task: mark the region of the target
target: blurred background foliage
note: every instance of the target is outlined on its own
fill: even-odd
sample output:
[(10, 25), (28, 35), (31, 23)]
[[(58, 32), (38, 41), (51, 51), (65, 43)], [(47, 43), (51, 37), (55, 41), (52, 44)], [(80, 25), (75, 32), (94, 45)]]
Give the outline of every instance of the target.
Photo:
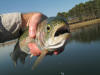
[(77, 5), (76, 5), (71, 9), (67, 12), (58, 12), (57, 16), (62, 16), (66, 18), (68, 20), (69, 24), (73, 24), (76, 23), (90, 20), (100, 18), (100, 0), (90, 0), (84, 3), (81, 3)]

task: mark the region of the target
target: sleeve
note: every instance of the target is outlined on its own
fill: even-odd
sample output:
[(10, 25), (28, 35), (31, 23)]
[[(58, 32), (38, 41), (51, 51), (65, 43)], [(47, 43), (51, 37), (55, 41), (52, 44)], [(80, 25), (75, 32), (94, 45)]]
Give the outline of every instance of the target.
[(19, 36), (19, 31), (21, 27), (22, 20), (21, 19), (21, 13), (15, 12), (17, 13), (13, 13), (1, 14), (0, 17), (0, 34), (1, 32), (0, 37), (2, 33), (2, 38), (1, 36), (0, 41), (2, 39), (3, 40), (7, 40), (12, 38), (12, 39), (18, 36)]

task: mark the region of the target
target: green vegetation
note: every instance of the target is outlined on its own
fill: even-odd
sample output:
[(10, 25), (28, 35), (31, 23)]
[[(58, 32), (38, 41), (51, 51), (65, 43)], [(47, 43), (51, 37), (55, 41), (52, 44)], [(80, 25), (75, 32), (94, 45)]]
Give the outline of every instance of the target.
[(88, 2), (82, 3), (81, 3), (77, 5), (67, 12), (58, 12), (57, 16), (62, 16), (66, 17), (67, 21), (68, 19), (69, 24), (72, 24), (86, 21), (95, 19), (100, 18), (100, 0), (89, 0)]

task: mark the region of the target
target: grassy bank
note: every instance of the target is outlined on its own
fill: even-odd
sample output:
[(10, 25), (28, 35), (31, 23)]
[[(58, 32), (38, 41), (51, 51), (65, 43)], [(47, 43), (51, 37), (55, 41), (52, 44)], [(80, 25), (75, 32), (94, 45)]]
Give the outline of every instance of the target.
[(70, 30), (73, 30), (84, 27), (89, 26), (91, 25), (100, 23), (100, 19), (96, 19), (92, 20), (79, 23), (73, 24), (70, 25)]

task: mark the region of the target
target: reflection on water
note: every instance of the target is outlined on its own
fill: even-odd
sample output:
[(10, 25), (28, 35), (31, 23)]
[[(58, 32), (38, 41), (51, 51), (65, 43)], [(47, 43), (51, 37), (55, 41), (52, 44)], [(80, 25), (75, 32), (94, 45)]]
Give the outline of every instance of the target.
[(97, 41), (100, 40), (100, 25), (98, 24), (96, 25), (95, 25), (83, 28), (79, 29), (72, 33), (72, 36), (71, 40), (74, 40), (78, 42), (84, 43), (86, 43), (84, 42), (89, 43), (93, 41)]
[(76, 30), (77, 31), (72, 32), (72, 35), (70, 39), (65, 47), (65, 50), (60, 54), (56, 56), (57, 55), (54, 55), (50, 56), (50, 55), (45, 57), (45, 58), (40, 64), (33, 72), (32, 69), (31, 69), (34, 62), (36, 58), (37, 57), (33, 57), (30, 61), (29, 55), (25, 54), (26, 53), (21, 52), (19, 47), (16, 43), (4, 46), (4, 43), (2, 48), (1, 44), (0, 51), (0, 74), (3, 75), (23, 75), (21, 74), (28, 75), (62, 75), (60, 74), (69, 75), (99, 75), (100, 73), (100, 25), (98, 24), (99, 25), (95, 25)]

